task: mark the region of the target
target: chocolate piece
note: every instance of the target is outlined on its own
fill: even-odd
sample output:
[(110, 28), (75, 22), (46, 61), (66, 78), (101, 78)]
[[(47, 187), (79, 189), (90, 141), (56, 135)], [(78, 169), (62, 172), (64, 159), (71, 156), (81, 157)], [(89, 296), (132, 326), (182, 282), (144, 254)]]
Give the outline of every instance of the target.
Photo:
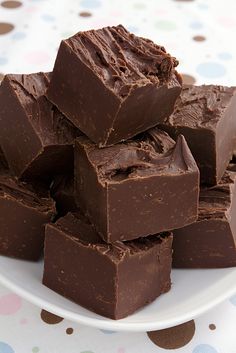
[(170, 280), (172, 249), (172, 236), (169, 232), (124, 243), (118, 242), (110, 245), (103, 242), (87, 219), (79, 213), (68, 213), (64, 218), (60, 218), (55, 224), (47, 224), (46, 229), (43, 283), (54, 291), (99, 314), (114, 319), (123, 318), (156, 299), (159, 295), (169, 290), (171, 285)]
[(129, 240), (181, 227), (195, 221), (197, 217), (199, 186), (199, 171), (183, 136), (178, 137), (177, 144), (164, 132), (154, 128), (137, 137), (123, 143), (102, 149), (97, 148), (90, 140), (83, 136), (78, 138), (75, 143), (75, 187), (76, 199), (82, 210), (88, 217), (104, 240), (110, 243), (120, 240)]
[(42, 253), (44, 238), (44, 225), (51, 220), (55, 212), (54, 203), (49, 197), (45, 190), (38, 186), (34, 187), (18, 181), (7, 173), (3, 174), (3, 171), (0, 175), (0, 254), (16, 258), (27, 260), (38, 260)]
[(46, 73), (37, 73), (26, 75), (6, 75), (4, 78), (0, 87), (0, 136), (1, 146), (11, 169), (17, 177), (29, 179), (48, 178), (52, 175), (67, 172), (73, 168), (73, 148), (72, 144), (77, 133), (77, 129), (48, 101), (44, 95), (49, 83), (50, 74)]
[(56, 206), (59, 216), (64, 216), (67, 212), (71, 211), (75, 211), (77, 208), (75, 200), (74, 185), (74, 179), (73, 174), (69, 175), (58, 175), (55, 177), (51, 186), (51, 194), (52, 198), (56, 201)]
[(235, 216), (236, 210), (236, 172), (227, 171), (219, 184), (219, 185), (207, 188), (202, 188), (200, 193), (199, 216), (197, 222), (183, 228), (174, 231), (174, 236), (173, 247), (174, 251), (173, 256), (173, 263), (174, 267), (185, 268), (220, 268), (236, 266), (236, 220)]
[(231, 158), (236, 142), (236, 88), (210, 85), (196, 86), (185, 85), (181, 94), (177, 101), (174, 113), (159, 127), (167, 131), (174, 139), (180, 134), (184, 135), (194, 157), (200, 170), (200, 174), (201, 182), (211, 185), (215, 184), (220, 180), (224, 173)]
[(111, 145), (131, 137), (155, 125), (171, 114), (174, 108), (174, 104), (181, 91), (182, 80), (174, 69), (179, 63), (167, 53), (164, 47), (156, 45), (150, 40), (135, 36), (127, 31), (122, 25), (115, 27), (106, 27), (101, 29), (78, 33), (69, 39), (62, 41), (58, 53), (48, 91), (48, 97), (72, 122), (94, 142), (102, 146)]

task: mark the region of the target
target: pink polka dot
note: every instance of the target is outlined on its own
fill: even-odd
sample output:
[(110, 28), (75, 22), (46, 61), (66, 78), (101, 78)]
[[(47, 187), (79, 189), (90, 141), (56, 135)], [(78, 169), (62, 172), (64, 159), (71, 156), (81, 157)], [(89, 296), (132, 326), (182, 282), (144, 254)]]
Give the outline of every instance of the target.
[(48, 62), (50, 58), (47, 52), (41, 51), (33, 51), (35, 52), (30, 52), (25, 55), (25, 60), (29, 63), (35, 65), (39, 65), (44, 64)]
[(28, 13), (32, 13), (37, 11), (39, 9), (35, 6), (30, 6), (26, 8), (26, 10)]
[(125, 353), (125, 349), (123, 348), (119, 348), (117, 353)]
[(160, 15), (167, 15), (168, 13), (168, 11), (162, 8), (161, 9), (157, 9), (155, 10), (155, 14)]
[(233, 17), (222, 17), (218, 19), (219, 23), (222, 25), (227, 28), (232, 28), (236, 27), (236, 19)]
[(110, 16), (113, 17), (119, 17), (123, 16), (123, 12), (116, 10), (114, 10), (110, 12)]
[(12, 293), (12, 294), (5, 295), (1, 297), (0, 298), (0, 315), (11, 315), (16, 313), (21, 307), (22, 302), (20, 297), (15, 294)]
[(168, 52), (173, 52), (179, 48), (179, 45), (176, 40), (175, 42), (173, 41), (169, 41), (165, 43), (165, 47), (168, 48)]
[(29, 321), (25, 318), (23, 318), (20, 320), (20, 324), (23, 325), (27, 324), (28, 322)]

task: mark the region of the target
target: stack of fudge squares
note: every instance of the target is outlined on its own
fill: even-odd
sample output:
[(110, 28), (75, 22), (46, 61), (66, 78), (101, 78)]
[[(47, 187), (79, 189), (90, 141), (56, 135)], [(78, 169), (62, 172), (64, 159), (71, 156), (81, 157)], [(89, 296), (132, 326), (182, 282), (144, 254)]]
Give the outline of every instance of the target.
[(185, 86), (176, 70), (178, 63), (165, 49), (149, 40), (135, 36), (120, 25), (79, 33), (61, 43), (52, 73), (18, 74), (6, 74), (0, 87), (0, 254), (24, 260), (39, 260), (44, 248), (44, 267), (43, 284), (54, 291), (96, 313), (114, 319), (124, 318), (170, 290), (172, 261), (175, 268), (216, 268), (236, 266), (236, 191), (235, 187), (236, 165), (231, 161), (236, 145), (236, 89), (222, 86)]

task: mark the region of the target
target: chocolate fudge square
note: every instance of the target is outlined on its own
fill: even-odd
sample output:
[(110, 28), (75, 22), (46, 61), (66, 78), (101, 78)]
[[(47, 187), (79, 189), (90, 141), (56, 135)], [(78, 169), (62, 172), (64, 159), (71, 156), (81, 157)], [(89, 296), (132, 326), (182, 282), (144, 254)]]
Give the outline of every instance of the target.
[(43, 187), (38, 185), (34, 187), (23, 182), (17, 181), (17, 179), (9, 175), (8, 172), (2, 171), (0, 173), (0, 254), (11, 257), (27, 260), (38, 260), (42, 254), (44, 239), (44, 232), (45, 224), (50, 222), (55, 213), (55, 209), (53, 201)]
[(128, 32), (121, 24), (115, 27), (110, 27), (78, 33), (71, 37), (61, 42), (53, 71), (52, 77), (47, 94), (49, 98), (72, 122), (76, 126), (95, 143), (101, 146), (111, 145), (136, 135), (162, 121), (173, 112), (175, 102), (181, 91), (182, 80), (174, 68), (178, 65), (177, 60), (166, 53), (165, 48), (155, 44), (150, 40), (136, 36)]
[(201, 182), (210, 185), (214, 185), (219, 182), (225, 171), (233, 153), (234, 148), (236, 144), (236, 88), (211, 85), (195, 86), (188, 85), (184, 86), (181, 94), (176, 103), (175, 110), (173, 114), (165, 120), (165, 122), (159, 127), (166, 131), (175, 139), (179, 134), (183, 134), (199, 167)]
[(77, 207), (75, 199), (74, 180), (74, 178), (73, 174), (69, 174), (71, 175), (57, 175), (55, 176), (51, 185), (50, 192), (53, 199), (55, 200), (56, 204), (57, 211), (59, 216), (63, 216), (70, 211), (74, 211), (78, 208)]
[(77, 130), (47, 99), (44, 95), (49, 84), (50, 73), (36, 73), (27, 75), (13, 74), (5, 76), (0, 87), (0, 143), (10, 168), (16, 176), (25, 179), (41, 179), (50, 178), (53, 174), (68, 173), (73, 167), (73, 143), (74, 139), (78, 134)]
[(199, 171), (183, 136), (178, 137), (177, 144), (163, 131), (154, 128), (136, 137), (123, 143), (101, 149), (84, 136), (77, 138), (75, 145), (75, 190), (76, 200), (81, 209), (89, 218), (104, 241), (111, 243), (117, 240), (129, 240), (181, 227), (194, 222), (197, 218), (199, 187)]
[(236, 172), (226, 171), (219, 185), (201, 189), (200, 195), (199, 214), (198, 220), (194, 223), (181, 229), (174, 230), (173, 253), (173, 266), (180, 268), (220, 268), (236, 266), (236, 184)]
[(68, 213), (64, 218), (60, 218), (55, 224), (48, 224), (46, 228), (43, 283), (52, 290), (96, 313), (114, 319), (122, 319), (156, 299), (159, 295), (168, 291), (171, 287), (170, 276), (172, 256), (172, 233), (165, 233), (124, 243), (118, 242), (111, 245), (104, 243), (98, 235), (93, 227), (81, 213)]

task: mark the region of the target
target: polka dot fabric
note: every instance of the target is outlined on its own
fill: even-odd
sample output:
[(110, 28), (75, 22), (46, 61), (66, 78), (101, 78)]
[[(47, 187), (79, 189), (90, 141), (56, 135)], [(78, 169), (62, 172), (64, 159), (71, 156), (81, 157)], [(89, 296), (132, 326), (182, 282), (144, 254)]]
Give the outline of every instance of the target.
[[(183, 75), (183, 81), (189, 84), (216, 83), (226, 85), (236, 85), (236, 49), (234, 35), (236, 31), (236, 0), (221, 1), (217, 0), (132, 0), (126, 1), (114, 0), (110, 1), (104, 0), (38, 0), (0, 1), (0, 81), (6, 72), (25, 72), (48, 71), (52, 69), (60, 41), (78, 31), (121, 23), (137, 35), (148, 37), (165, 46), (169, 52), (177, 57), (180, 62), (179, 70)], [(236, 296), (201, 317), (179, 326), (165, 330), (132, 334), (88, 328), (68, 321), (44, 310), (31, 305), (12, 293), (0, 286), (0, 353), (17, 353), (26, 352), (39, 353), (50, 352), (65, 353), (69, 349), (70, 353), (150, 353), (167, 352), (190, 353), (236, 353), (235, 331), (236, 327)]]
[[(168, 329), (150, 332), (136, 333), (122, 333), (86, 327), (69, 321), (30, 304), (23, 300), (0, 285), (0, 353), (43, 353), (47, 352), (54, 353), (64, 353), (68, 351), (68, 346), (70, 353), (166, 353), (170, 352), (183, 353), (232, 353), (236, 352), (235, 328), (236, 328), (236, 297), (231, 298), (206, 314), (200, 317), (183, 324)], [(3, 311), (1, 303), (5, 303), (5, 308)]]
[(236, 47), (233, 43), (236, 30), (236, 19), (234, 15), (236, 11), (236, 0), (227, 0), (227, 4), (219, 0), (212, 1), (208, 0), (132, 0), (126, 1), (114, 0), (110, 1), (104, 0), (63, 0), (59, 1), (55, 0), (0, 0), (0, 70), (1, 74), (8, 72), (29, 72), (52, 69), (60, 41), (78, 31), (114, 24), (122, 23), (131, 31), (138, 35), (149, 37), (159, 44), (163, 44), (171, 54), (175, 55), (180, 62), (179, 71), (185, 75), (189, 83), (217, 83), (227, 85), (235, 84), (231, 79), (236, 76)]

